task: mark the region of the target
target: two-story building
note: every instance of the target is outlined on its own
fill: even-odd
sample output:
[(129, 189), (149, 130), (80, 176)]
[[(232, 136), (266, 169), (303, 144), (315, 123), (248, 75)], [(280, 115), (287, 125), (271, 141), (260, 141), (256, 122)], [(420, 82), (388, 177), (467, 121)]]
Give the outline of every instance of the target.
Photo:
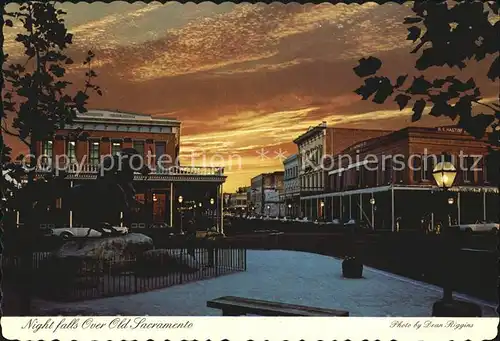
[[(284, 171), (277, 171), (270, 173), (263, 173), (256, 176), (251, 179), (251, 205), (253, 209), (252, 213), (262, 215), (270, 215), (271, 213), (281, 211), (279, 208), (281, 203), (280, 197), (283, 193), (283, 185)], [(280, 214), (284, 214), (284, 212), (280, 212)]]
[(283, 199), (285, 206), (286, 215), (292, 217), (298, 217), (300, 214), (300, 194), (299, 171), (299, 163), (298, 154), (293, 154), (287, 158), (283, 161), (284, 167), (284, 184)]
[(230, 193), (229, 196), (229, 201), (227, 206), (227, 210), (234, 213), (239, 214), (247, 213), (248, 207), (247, 197), (249, 189), (248, 187), (241, 187), (234, 193)]
[[(298, 147), (299, 176), (300, 194), (302, 198), (321, 194), (327, 192), (329, 186), (327, 169), (330, 165), (332, 156), (338, 153), (349, 146), (357, 142), (370, 138), (386, 135), (390, 131), (328, 127), (325, 121), (317, 126), (311, 127), (293, 141)], [(309, 207), (312, 201), (306, 201), (302, 200), (300, 215), (315, 219), (322, 216), (323, 206), (314, 202), (315, 207)]]
[[(433, 226), (438, 219), (442, 223), (465, 224), (473, 223), (479, 220), (494, 221), (498, 219), (498, 169), (494, 169), (493, 163), (488, 161), (488, 143), (486, 138), (478, 141), (457, 127), (424, 128), (409, 127), (384, 136), (365, 140), (354, 144), (336, 155), (333, 159), (333, 164), (328, 173), (329, 179), (329, 192), (319, 195), (311, 196), (301, 199), (325, 207), (324, 217), (329, 220), (336, 219), (343, 221), (350, 219), (364, 221), (374, 229), (389, 229), (396, 232), (399, 228), (418, 229), (428, 220)], [(443, 193), (435, 185), (432, 173), (435, 164), (443, 159), (453, 162), (457, 169), (457, 176), (453, 186), (447, 193)]]
[[(52, 139), (36, 142), (37, 155), (39, 162), (36, 175), (42, 176), (48, 172), (65, 170), (68, 186), (73, 186), (97, 178), (100, 161), (104, 156), (117, 153), (123, 148), (135, 148), (143, 157), (143, 162), (149, 166), (152, 171), (147, 177), (136, 172), (134, 183), (137, 200), (145, 204), (140, 214), (135, 215), (136, 225), (144, 226), (150, 223), (165, 223), (172, 226), (179, 223), (181, 202), (178, 197), (182, 196), (184, 202), (194, 201), (202, 203), (203, 207), (217, 209), (217, 225), (222, 229), (222, 209), (223, 205), (222, 188), (226, 178), (222, 167), (206, 167), (182, 166), (179, 161), (180, 137), (181, 122), (175, 119), (155, 117), (151, 115), (104, 110), (90, 110), (84, 113), (78, 113), (72, 124), (57, 131)], [(71, 212), (65, 212), (64, 203), (59, 202), (55, 208), (59, 211), (55, 215), (65, 218), (57, 224), (74, 226), (79, 224), (79, 218)], [(79, 135), (74, 133), (79, 130)]]

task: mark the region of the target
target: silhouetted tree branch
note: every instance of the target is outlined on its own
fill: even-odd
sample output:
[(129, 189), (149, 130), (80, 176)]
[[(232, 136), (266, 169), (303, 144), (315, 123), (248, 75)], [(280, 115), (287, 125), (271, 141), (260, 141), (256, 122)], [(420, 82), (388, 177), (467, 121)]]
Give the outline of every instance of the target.
[[(89, 66), (95, 55), (89, 50), (84, 63), (89, 65), (84, 89), (72, 94), (67, 87), (73, 83), (64, 80), (67, 66), (75, 63), (64, 51), (72, 44), (73, 35), (67, 31), (64, 18), (66, 12), (56, 8), (56, 2), (36, 1), (26, 1), (12, 12), (6, 12), (3, 5), (4, 27), (22, 26), (23, 32), (17, 34), (15, 41), (23, 45), (25, 61), (21, 63), (14, 61), (7, 65), (2, 64), (2, 75), (3, 79), (2, 90), (1, 130), (7, 134), (17, 137), (29, 147), (31, 157), (30, 162), (32, 171), (28, 172), (28, 183), (22, 190), (20, 210), (24, 209), (27, 220), (25, 226), (28, 230), (25, 234), (27, 244), (22, 247), (22, 260), (25, 278), (20, 281), (24, 290), (22, 306), (22, 313), (28, 316), (30, 311), (31, 279), (33, 232), (36, 222), (33, 217), (33, 203), (41, 201), (42, 194), (51, 192), (51, 183), (34, 182), (35, 159), (36, 150), (34, 142), (52, 138), (55, 131), (71, 123), (77, 111), (85, 113), (89, 88), (101, 95), (100, 88), (91, 82), (97, 75)], [(12, 119), (12, 127), (17, 133), (9, 131), (4, 125), (5, 120), (10, 115)]]
[[(498, 34), (500, 27), (498, 2), (492, 1), (457, 1), (450, 7), (446, 2), (430, 1), (415, 2), (412, 10), (416, 16), (404, 18), (404, 24), (409, 25), (407, 40), (413, 41), (417, 46), (409, 53), (421, 53), (415, 64), (415, 70), (424, 71), (431, 67), (457, 67), (461, 70), (467, 67), (467, 62), (474, 60), (478, 62), (485, 61), (486, 57), (494, 57), (486, 76), (490, 81), (497, 82), (500, 77), (500, 67)], [(354, 71), (359, 77), (364, 78), (364, 84), (354, 91), (366, 101), (371, 97), (373, 102), (380, 104), (391, 98), (396, 102), (400, 110), (411, 106), (413, 122), (420, 120), (426, 107), (430, 107), (429, 114), (436, 117), (445, 116), (453, 120), (458, 119), (458, 125), (477, 138), (482, 138), (488, 130), (492, 132), (488, 136), (491, 146), (500, 146), (500, 103), (485, 103), (480, 90), (473, 78), (463, 81), (452, 75), (444, 78), (427, 79), (423, 74), (408, 81), (408, 75), (401, 75), (393, 82), (387, 77), (376, 75), (383, 63), (377, 57), (362, 58)], [(473, 105), (479, 105), (490, 110), (488, 112), (473, 113)]]

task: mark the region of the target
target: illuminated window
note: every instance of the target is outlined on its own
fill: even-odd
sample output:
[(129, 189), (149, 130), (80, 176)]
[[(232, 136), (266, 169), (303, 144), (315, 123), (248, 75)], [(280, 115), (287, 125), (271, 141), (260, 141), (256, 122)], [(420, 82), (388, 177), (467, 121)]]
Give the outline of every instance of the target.
[(122, 147), (122, 143), (120, 142), (112, 142), (112, 148), (111, 153), (112, 155), (116, 155), (121, 151)]
[(100, 148), (100, 142), (96, 141), (90, 141), (89, 148), (89, 160), (90, 164), (96, 165), (99, 164), (99, 160), (100, 154), (99, 152)]
[(51, 141), (43, 141), (42, 144), (42, 149), (41, 154), (42, 160), (42, 164), (49, 165), (51, 164), (53, 156), (53, 142)]
[(76, 142), (74, 141), (68, 141), (67, 144), (67, 152), (68, 162), (71, 164), (76, 162)]

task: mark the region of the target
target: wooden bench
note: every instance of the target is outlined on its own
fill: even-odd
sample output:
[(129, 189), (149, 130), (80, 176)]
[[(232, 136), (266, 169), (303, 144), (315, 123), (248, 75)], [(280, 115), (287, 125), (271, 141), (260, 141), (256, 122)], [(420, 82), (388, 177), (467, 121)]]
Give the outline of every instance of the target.
[(230, 296), (224, 296), (206, 302), (208, 307), (216, 309), (222, 309), (222, 316), (237, 316), (251, 314), (263, 316), (350, 316), (348, 311), (332, 309), (320, 308), (282, 303), (278, 302), (267, 301)]

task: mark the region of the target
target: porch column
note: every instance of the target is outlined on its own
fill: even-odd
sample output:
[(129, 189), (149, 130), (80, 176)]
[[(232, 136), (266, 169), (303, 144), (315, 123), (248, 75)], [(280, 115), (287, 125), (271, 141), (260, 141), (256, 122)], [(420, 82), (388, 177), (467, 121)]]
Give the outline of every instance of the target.
[(394, 188), (395, 187), (391, 186), (391, 216), (392, 232), (394, 232), (395, 228), (395, 211), (394, 194)]
[(352, 219), (352, 203), (351, 196), (349, 193), (349, 219)]
[[(372, 230), (375, 230), (374, 222), (375, 222), (374, 212), (374, 208), (375, 204), (370, 203), (371, 207), (371, 220)], [(374, 194), (372, 191), (371, 196), (371, 198), (374, 199)]]
[(170, 220), (170, 224), (171, 228), (173, 226), (174, 214), (174, 186), (172, 181), (170, 184)]
[(223, 186), (222, 184), (219, 186), (220, 190), (220, 198), (221, 202), (220, 207), (220, 228), (219, 232), (222, 233), (223, 233), (223, 225), (224, 219), (223, 215), (224, 199), (223, 190)]
[(332, 196), (330, 197), (331, 209), (331, 217), (330, 221), (333, 221), (334, 217), (334, 203), (335, 205), (334, 197)]
[(459, 192), (457, 192), (457, 213), (458, 225), (462, 224), (461, 223), (461, 193)]
[(340, 217), (339, 217), (341, 222), (343, 222), (344, 216), (343, 198), (343, 195), (341, 195), (339, 196), (340, 200)]
[(486, 221), (487, 217), (486, 200), (486, 191), (484, 191), (483, 194), (483, 221)]
[[(69, 227), (72, 228), (73, 226), (73, 213), (71, 209), (69, 212)], [(73, 186), (73, 181), (70, 181), (70, 188), (74, 187)]]
[(359, 197), (359, 220), (361, 221), (363, 218), (363, 206), (362, 195), (360, 192)]

